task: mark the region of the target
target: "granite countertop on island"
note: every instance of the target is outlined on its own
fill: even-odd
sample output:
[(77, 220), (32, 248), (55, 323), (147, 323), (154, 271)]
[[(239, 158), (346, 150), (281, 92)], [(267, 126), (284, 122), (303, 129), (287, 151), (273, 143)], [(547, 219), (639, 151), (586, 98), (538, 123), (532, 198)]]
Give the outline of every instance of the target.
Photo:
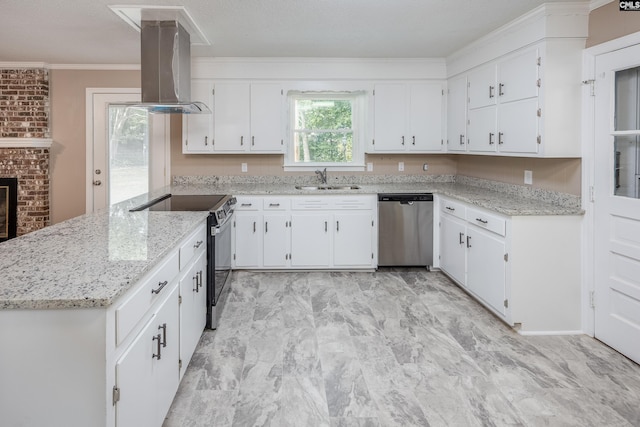
[(113, 303), (167, 255), (185, 237), (206, 219), (208, 212), (128, 212), (130, 206), (142, 203), (149, 196), (145, 195), (110, 209), (76, 217), (0, 244), (0, 309), (51, 309), (108, 307)]

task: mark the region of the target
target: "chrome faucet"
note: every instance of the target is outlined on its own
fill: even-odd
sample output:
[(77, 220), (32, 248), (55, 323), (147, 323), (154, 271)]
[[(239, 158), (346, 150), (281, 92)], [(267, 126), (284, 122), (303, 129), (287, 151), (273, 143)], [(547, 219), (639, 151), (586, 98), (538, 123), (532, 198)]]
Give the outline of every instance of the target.
[(319, 177), (320, 180), (322, 184), (327, 184), (327, 170), (325, 167), (323, 171), (319, 170), (316, 170), (315, 172)]

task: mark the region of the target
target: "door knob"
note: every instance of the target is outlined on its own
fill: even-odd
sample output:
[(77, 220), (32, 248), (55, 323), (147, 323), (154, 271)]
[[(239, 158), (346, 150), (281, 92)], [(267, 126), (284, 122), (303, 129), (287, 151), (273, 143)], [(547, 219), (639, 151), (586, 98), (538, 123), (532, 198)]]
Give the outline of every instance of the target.
[(102, 184), (100, 180), (94, 180), (93, 183), (94, 186), (100, 186)]

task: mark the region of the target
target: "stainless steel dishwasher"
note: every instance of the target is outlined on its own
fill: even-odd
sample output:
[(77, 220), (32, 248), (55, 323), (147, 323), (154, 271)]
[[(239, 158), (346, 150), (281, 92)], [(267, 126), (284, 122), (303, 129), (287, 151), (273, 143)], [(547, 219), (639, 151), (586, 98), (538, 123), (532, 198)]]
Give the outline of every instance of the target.
[(378, 266), (420, 266), (429, 269), (433, 263), (433, 195), (429, 193), (421, 194), (378, 194), (379, 231), (378, 260)]

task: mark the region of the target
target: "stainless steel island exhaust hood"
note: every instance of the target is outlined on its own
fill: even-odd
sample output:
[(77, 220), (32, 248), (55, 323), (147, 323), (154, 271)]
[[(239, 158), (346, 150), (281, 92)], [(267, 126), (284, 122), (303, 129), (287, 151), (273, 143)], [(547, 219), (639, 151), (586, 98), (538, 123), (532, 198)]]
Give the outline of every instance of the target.
[(148, 109), (150, 113), (171, 113), (192, 114), (211, 113), (210, 109), (202, 102), (191, 102), (191, 72), (190, 35), (177, 20), (141, 20), (141, 82), (142, 102), (132, 106)]

